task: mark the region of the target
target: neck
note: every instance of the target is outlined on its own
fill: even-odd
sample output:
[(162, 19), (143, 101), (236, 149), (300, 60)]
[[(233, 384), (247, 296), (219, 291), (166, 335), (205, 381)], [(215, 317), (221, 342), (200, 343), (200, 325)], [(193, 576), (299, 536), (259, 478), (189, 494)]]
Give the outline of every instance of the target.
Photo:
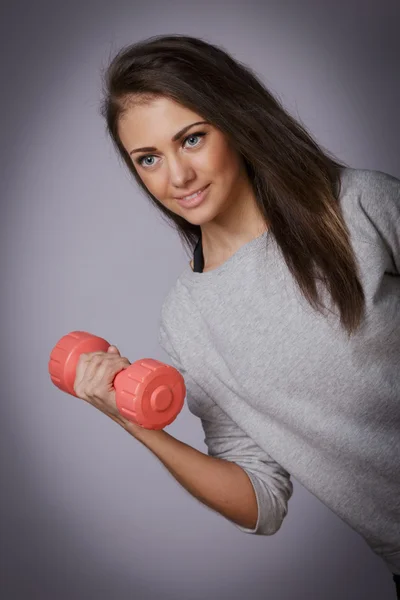
[(234, 205), (229, 207), (229, 210), (217, 218), (201, 226), (202, 245), (205, 269), (214, 268), (225, 261), (232, 255), (243, 245), (255, 238), (261, 235), (267, 230), (267, 224), (257, 205), (253, 191), (251, 190), (242, 196), (243, 200), (235, 201)]

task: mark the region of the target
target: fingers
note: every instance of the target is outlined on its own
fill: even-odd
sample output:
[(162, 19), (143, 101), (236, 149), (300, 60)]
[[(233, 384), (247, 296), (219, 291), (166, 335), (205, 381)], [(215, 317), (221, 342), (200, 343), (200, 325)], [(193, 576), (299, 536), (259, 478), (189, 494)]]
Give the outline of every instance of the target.
[(85, 391), (86, 395), (90, 395), (96, 391), (98, 387), (102, 388), (102, 385), (111, 383), (111, 381), (118, 372), (130, 364), (126, 358), (118, 356), (95, 355), (88, 361), (84, 376), (85, 384)]
[(115, 355), (116, 354), (120, 355), (120, 353), (117, 347), (112, 345), (111, 344), (107, 350), (107, 353), (111, 353)]
[(81, 398), (92, 403), (105, 401), (113, 387), (112, 383), (117, 373), (129, 366), (130, 362), (127, 358), (115, 353), (99, 352), (93, 352), (91, 353), (84, 353), (80, 355), (77, 366), (74, 388), (76, 395)]

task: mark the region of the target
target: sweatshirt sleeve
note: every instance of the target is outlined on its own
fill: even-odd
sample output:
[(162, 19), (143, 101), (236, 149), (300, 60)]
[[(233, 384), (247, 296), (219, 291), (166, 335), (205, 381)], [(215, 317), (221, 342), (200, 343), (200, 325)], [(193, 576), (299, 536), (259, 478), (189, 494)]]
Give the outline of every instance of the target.
[(252, 485), (256, 496), (258, 508), (258, 519), (254, 529), (245, 528), (230, 520), (241, 532), (262, 535), (272, 535), (278, 531), (288, 510), (288, 502), (293, 492), (293, 487), (289, 474), (250, 438), (218, 405), (201, 390), (181, 363), (162, 324), (159, 330), (159, 343), (168, 355), (172, 365), (184, 376), (187, 393), (186, 400), (190, 412), (200, 418), (205, 436), (204, 441), (208, 449), (208, 455), (214, 457), (233, 462), (240, 466), (246, 473)]

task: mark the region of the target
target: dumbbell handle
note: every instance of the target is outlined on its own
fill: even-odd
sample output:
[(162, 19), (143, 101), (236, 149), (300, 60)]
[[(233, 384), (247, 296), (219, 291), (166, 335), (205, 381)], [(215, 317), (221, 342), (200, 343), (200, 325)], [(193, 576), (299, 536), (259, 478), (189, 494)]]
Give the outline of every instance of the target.
[[(183, 407), (186, 391), (184, 380), (178, 370), (171, 366), (151, 358), (145, 358), (132, 363), (129, 367), (125, 368), (116, 375), (113, 382), (116, 394), (116, 402), (118, 410), (122, 416), (128, 420), (148, 429), (161, 429), (173, 422)], [(81, 353), (106, 352), (110, 344), (104, 339), (84, 331), (74, 331), (60, 339), (51, 352), (48, 368), (52, 382), (61, 390), (75, 396), (74, 386), (76, 374), (76, 369)]]

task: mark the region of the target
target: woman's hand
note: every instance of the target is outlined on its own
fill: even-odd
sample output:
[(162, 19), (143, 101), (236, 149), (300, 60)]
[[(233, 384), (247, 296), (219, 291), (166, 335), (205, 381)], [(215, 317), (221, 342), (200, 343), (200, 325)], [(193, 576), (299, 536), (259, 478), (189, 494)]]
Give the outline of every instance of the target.
[(106, 352), (94, 352), (81, 354), (78, 361), (74, 386), (74, 390), (77, 396), (86, 401), (126, 429), (126, 426), (131, 423), (120, 414), (117, 408), (115, 397), (115, 390), (113, 386), (113, 381), (116, 375), (131, 364), (126, 357), (121, 357), (119, 350), (116, 346), (110, 346)]

